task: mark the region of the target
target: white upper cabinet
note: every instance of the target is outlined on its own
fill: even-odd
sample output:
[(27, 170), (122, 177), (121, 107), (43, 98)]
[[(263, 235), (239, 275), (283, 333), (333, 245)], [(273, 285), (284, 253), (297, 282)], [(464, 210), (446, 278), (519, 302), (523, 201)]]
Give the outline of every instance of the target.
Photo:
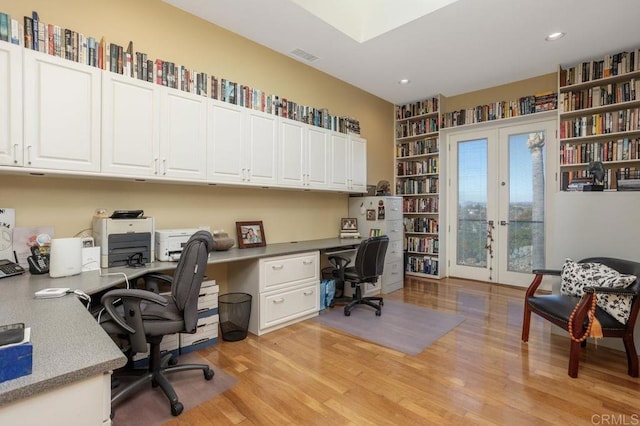
[(247, 176), (249, 184), (264, 185), (277, 185), (277, 179), (278, 121), (276, 116), (257, 111), (245, 109), (247, 133), (245, 135), (247, 147)]
[(109, 72), (103, 72), (102, 138), (102, 172), (122, 176), (149, 176), (158, 175), (161, 171), (159, 147), (160, 119), (160, 89), (157, 85)]
[(101, 71), (95, 68), (30, 50), (24, 49), (24, 133), (25, 167), (86, 172), (98, 172), (100, 168), (100, 149)]
[(163, 94), (161, 103), (160, 150), (160, 176), (184, 179), (206, 180), (207, 126), (207, 111), (208, 99), (198, 95), (162, 87)]
[(102, 169), (104, 173), (120, 176), (177, 178), (183, 180), (204, 180), (206, 176), (206, 152), (207, 136), (206, 125), (207, 99), (202, 97), (105, 71), (103, 77), (102, 140)]
[(284, 186), (291, 187), (301, 187), (317, 189), (326, 189), (328, 181), (329, 141), (330, 130), (312, 126), (292, 120), (282, 118), (280, 128), (280, 156), (279, 183)]
[(0, 140), (0, 165), (23, 166), (23, 136), (22, 131), (23, 127), (22, 90), (22, 48), (12, 44), (0, 42), (0, 95)]
[(329, 143), (330, 131), (319, 127), (308, 126), (305, 161), (306, 179), (306, 186), (310, 188), (319, 189), (326, 189), (328, 185)]
[(345, 190), (352, 192), (366, 192), (366, 140), (355, 135), (349, 135), (333, 132), (330, 134), (330, 163), (329, 186), (332, 189)]
[(215, 182), (245, 182), (247, 177), (245, 162), (246, 150), (244, 146), (244, 136), (245, 130), (243, 124), (243, 108), (211, 99), (208, 116), (209, 138), (207, 157), (207, 172), (208, 180)]
[(278, 136), (277, 117), (264, 113), (213, 100), (210, 105), (209, 114), (209, 144), (207, 174), (210, 181), (223, 183), (227, 182), (254, 185), (275, 185), (277, 181), (277, 150)]
[(305, 186), (306, 173), (304, 164), (306, 159), (306, 144), (307, 126), (303, 123), (288, 119), (280, 118), (280, 141), (279, 180), (279, 184), (290, 187), (301, 187)]
[(349, 189), (354, 192), (367, 192), (367, 140), (355, 135), (349, 135), (349, 144), (350, 154), (349, 158), (350, 178), (350, 185)]

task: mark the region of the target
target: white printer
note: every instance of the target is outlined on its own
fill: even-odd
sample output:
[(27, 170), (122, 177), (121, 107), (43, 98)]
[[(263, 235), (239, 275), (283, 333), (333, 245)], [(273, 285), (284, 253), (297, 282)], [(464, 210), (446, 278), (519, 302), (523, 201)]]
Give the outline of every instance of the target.
[(155, 249), (156, 259), (159, 261), (178, 261), (185, 244), (194, 233), (199, 230), (204, 230), (209, 231), (209, 227), (203, 227), (199, 228), (173, 229), (155, 230)]
[(140, 264), (148, 263), (154, 261), (154, 221), (153, 217), (122, 218), (113, 217), (109, 218), (93, 218), (93, 232), (96, 244), (101, 250), (101, 267), (104, 268), (129, 265), (133, 263)]

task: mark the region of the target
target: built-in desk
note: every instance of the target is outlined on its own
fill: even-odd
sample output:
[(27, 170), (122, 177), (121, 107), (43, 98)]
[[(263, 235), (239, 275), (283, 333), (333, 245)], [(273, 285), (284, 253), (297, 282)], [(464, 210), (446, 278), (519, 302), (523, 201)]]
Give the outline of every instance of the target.
[[(71, 424), (64, 419), (72, 419), (75, 425), (84, 414), (95, 417), (97, 411), (103, 423), (108, 424), (109, 403), (109, 380), (110, 372), (125, 365), (126, 359), (118, 348), (74, 295), (53, 299), (34, 299), (35, 291), (50, 287), (67, 287), (81, 290), (90, 295), (124, 283), (124, 273), (130, 280), (150, 272), (171, 270), (176, 267), (176, 262), (154, 262), (142, 268), (119, 267), (87, 272), (75, 276), (53, 279), (45, 275), (35, 275), (25, 274), (0, 280), (0, 324), (22, 322), (31, 329), (31, 338), (33, 346), (33, 366), (31, 375), (0, 383), (0, 424), (29, 424), (29, 419), (35, 419), (47, 424)], [(243, 249), (233, 248), (227, 251), (211, 253), (209, 264), (256, 260), (267, 257), (353, 246), (359, 244), (359, 240), (333, 238), (317, 240), (274, 244), (263, 247)], [(96, 396), (92, 404), (89, 400)]]

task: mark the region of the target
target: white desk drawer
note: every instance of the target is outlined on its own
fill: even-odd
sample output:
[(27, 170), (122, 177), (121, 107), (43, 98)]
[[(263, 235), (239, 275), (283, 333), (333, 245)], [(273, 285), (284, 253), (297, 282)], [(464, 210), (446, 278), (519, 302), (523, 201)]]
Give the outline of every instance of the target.
[(268, 294), (262, 294), (260, 304), (261, 308), (260, 313), (260, 328), (265, 329), (310, 313), (318, 312), (319, 308), (319, 280), (314, 283), (294, 289)]
[(306, 281), (319, 281), (319, 251), (315, 252), (269, 258), (260, 260), (260, 290), (261, 292), (284, 288), (303, 283)]

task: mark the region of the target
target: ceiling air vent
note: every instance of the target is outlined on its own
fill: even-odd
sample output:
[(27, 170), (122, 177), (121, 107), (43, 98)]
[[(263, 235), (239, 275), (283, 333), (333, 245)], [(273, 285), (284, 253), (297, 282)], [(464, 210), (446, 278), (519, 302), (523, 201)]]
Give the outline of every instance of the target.
[(312, 62), (318, 59), (317, 57), (299, 48), (292, 51), (291, 50), (291, 54), (303, 59), (308, 62)]

